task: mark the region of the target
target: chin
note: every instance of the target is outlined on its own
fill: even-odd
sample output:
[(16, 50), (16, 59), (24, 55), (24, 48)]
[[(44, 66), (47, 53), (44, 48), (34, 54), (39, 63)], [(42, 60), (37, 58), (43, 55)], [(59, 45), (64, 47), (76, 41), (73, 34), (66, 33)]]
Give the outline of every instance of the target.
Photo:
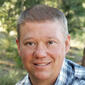
[(42, 80), (46, 80), (50, 78), (51, 76), (51, 74), (46, 72), (37, 72), (39, 73), (35, 73), (34, 75), (36, 79)]

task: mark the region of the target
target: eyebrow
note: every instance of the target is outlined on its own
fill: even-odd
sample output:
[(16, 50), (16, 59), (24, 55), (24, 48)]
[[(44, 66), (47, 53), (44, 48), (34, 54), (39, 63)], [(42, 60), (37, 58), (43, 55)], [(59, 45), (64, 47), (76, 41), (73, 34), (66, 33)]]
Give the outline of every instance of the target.
[[(34, 39), (36, 38), (33, 37), (27, 37), (27, 38), (23, 40)], [(49, 39), (58, 39), (55, 37), (47, 37)], [(44, 37), (46, 38), (46, 36)]]
[(25, 41), (26, 40), (35, 39), (32, 37), (28, 37), (23, 40)]
[(54, 39), (59, 40), (55, 37), (48, 37), (48, 39)]
[[(58, 40), (60, 40), (55, 37), (49, 36), (45, 36), (45, 38), (50, 39), (54, 40), (52, 39), (54, 39), (58, 41)], [(35, 39), (34, 37), (30, 36), (29, 36), (25, 38), (24, 41), (28, 40)]]
[(48, 39), (55, 39), (55, 37), (48, 37)]

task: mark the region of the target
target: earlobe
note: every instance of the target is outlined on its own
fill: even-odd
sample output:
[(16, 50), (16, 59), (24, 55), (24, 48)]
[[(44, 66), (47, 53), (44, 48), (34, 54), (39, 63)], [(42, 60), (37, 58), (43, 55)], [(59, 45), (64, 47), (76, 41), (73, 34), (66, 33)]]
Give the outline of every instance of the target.
[(65, 50), (67, 54), (70, 48), (70, 35), (68, 35), (66, 40), (65, 43)]

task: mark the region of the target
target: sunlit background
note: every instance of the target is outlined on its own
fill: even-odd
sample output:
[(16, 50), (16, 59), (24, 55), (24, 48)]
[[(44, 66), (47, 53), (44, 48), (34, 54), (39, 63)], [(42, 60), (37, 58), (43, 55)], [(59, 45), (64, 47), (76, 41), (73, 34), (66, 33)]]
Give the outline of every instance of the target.
[(66, 57), (79, 64), (83, 63), (82, 62), (83, 50), (85, 43), (85, 0), (0, 0), (0, 85), (15, 85), (16, 82), (23, 78), (23, 77), (26, 73), (26, 71), (25, 71), (20, 58), (18, 55), (17, 51), (16, 40), (17, 35), (16, 31), (16, 27), (17, 19), (20, 14), (23, 10), (36, 4), (44, 4), (48, 5), (52, 7), (58, 8), (62, 11), (63, 11), (68, 20), (68, 26), (71, 37), (71, 48), (69, 52)]

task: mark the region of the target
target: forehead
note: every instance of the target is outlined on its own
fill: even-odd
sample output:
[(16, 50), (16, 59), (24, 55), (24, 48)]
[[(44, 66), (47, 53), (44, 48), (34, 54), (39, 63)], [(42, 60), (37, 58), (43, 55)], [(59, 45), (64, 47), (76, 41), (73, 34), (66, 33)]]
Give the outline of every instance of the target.
[(26, 35), (30, 37), (45, 37), (46, 39), (47, 36), (50, 37), (62, 36), (62, 32), (61, 32), (63, 28), (61, 27), (63, 27), (59, 21), (53, 21), (55, 22), (51, 21), (47, 21), (43, 22), (27, 22), (23, 25), (21, 25), (21, 27), (20, 32), (21, 36), (26, 36)]
[[(40, 21), (40, 22), (36, 22), (35, 20), (34, 22), (30, 22), (30, 21), (28, 21), (23, 24), (22, 24), (20, 26), (21, 29), (20, 29), (21, 31), (26, 29), (26, 30), (29, 30), (29, 31), (33, 29), (33, 30), (37, 30), (38, 29), (38, 30), (40, 29), (40, 30), (42, 30), (42, 27), (45, 31), (48, 30), (48, 27), (50, 31), (51, 29), (54, 30), (55, 28), (56, 30), (62, 31), (63, 28), (62, 22), (58, 20), (55, 20), (55, 21), (49, 21), (49, 20), (46, 20), (46, 21)], [(38, 29), (38, 28), (40, 28)]]

